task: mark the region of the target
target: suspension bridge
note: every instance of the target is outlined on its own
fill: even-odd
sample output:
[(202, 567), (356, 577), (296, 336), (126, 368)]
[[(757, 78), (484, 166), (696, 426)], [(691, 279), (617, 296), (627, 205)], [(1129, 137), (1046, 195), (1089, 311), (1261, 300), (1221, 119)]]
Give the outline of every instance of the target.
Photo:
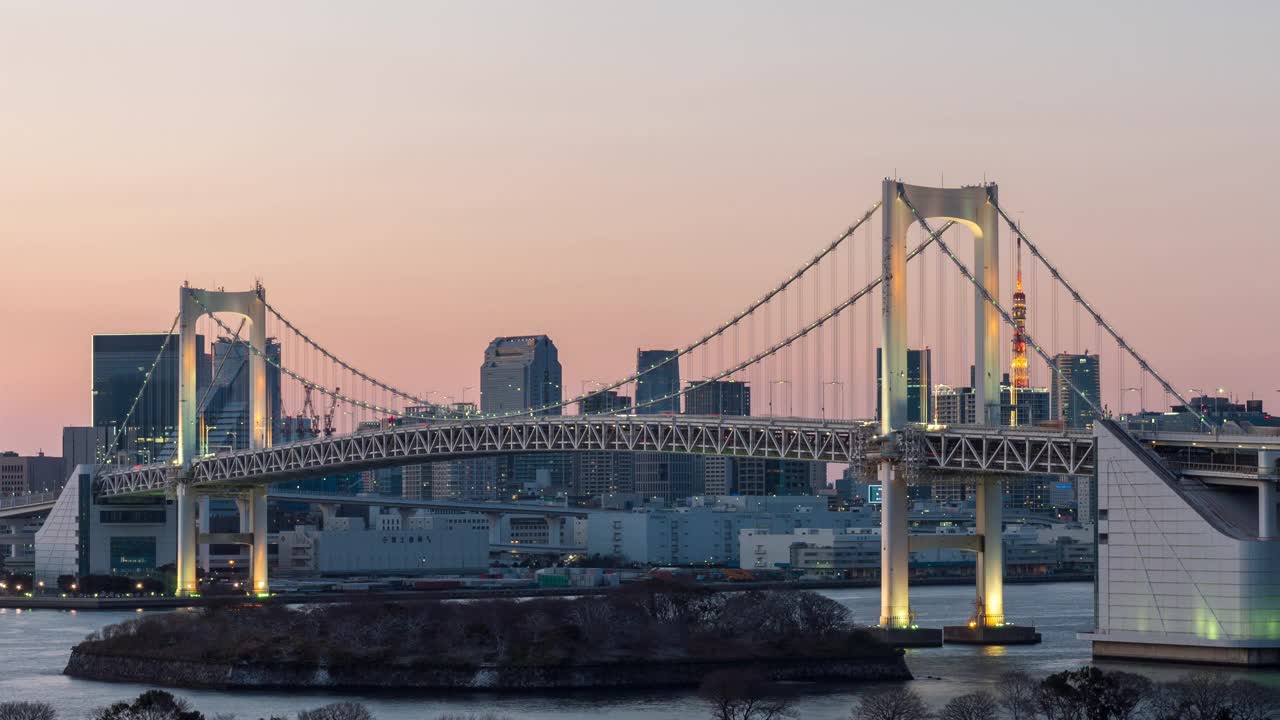
[[(267, 593), (266, 488), (273, 483), (337, 473), (490, 455), (549, 452), (649, 452), (834, 462), (859, 466), (883, 485), (881, 626), (894, 631), (915, 627), (908, 587), (907, 485), (958, 477), (976, 486), (977, 537), (957, 540), (978, 555), (976, 626), (994, 631), (1006, 626), (1003, 589), (1001, 479), (1029, 475), (1093, 476), (1100, 466), (1095, 436), (1083, 424), (1102, 424), (1136, 392), (1139, 409), (1150, 403), (1180, 407), (1200, 430), (1209, 423), (1091, 304), (1000, 204), (997, 184), (937, 189), (885, 179), (880, 199), (797, 269), (722, 323), (660, 361), (573, 397), (552, 387), (554, 401), (513, 411), (486, 411), (485, 404), (436, 403), (380, 379), (321, 344), (269, 302), (263, 286), (241, 292), (181, 287), (170, 337), (179, 344), (177, 428), (153, 461), (139, 464), (110, 458), (93, 475), (94, 494), (100, 498), (164, 492), (176, 499), (178, 593), (196, 594), (197, 501), (202, 496), (237, 497), (250, 529), (253, 589)], [(198, 393), (198, 336), (222, 336), (248, 351), (248, 428), (232, 443), (216, 444)], [(753, 412), (750, 416), (671, 414), (657, 411), (725, 380), (745, 384)], [(1107, 356), (1111, 382), (1088, 384), (1055, 359), (1062, 354)], [(642, 400), (638, 389), (670, 363), (684, 364), (688, 385)], [(1058, 423), (1018, 398), (1036, 387), (1049, 387), (1057, 418), (1072, 414), (1088, 423)], [(591, 413), (590, 400), (610, 392), (636, 401)], [(947, 411), (934, 388), (973, 388)], [(162, 347), (145, 378), (150, 382), (167, 348)], [(973, 252), (965, 259), (957, 249), (968, 234)], [(1023, 250), (1029, 269), (1024, 292)]]

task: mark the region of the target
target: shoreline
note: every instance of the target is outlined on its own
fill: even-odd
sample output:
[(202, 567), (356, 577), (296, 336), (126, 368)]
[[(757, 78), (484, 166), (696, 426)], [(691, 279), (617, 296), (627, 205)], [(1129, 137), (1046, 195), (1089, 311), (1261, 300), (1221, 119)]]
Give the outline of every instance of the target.
[[(531, 587), (511, 589), (463, 589), (396, 591), (373, 593), (344, 592), (276, 594), (268, 598), (244, 598), (236, 596), (221, 596), (190, 598), (167, 597), (103, 598), (40, 596), (26, 597), (0, 596), (0, 609), (36, 610), (45, 609), (86, 611), (155, 610), (235, 604), (300, 604), (402, 600), (448, 600), (553, 597), (576, 597), (602, 595), (612, 592), (618, 588), (542, 588)], [(879, 579), (857, 579), (804, 582), (783, 581), (699, 583), (695, 587), (719, 591), (778, 590), (823, 590), (879, 587)], [(1074, 573), (1050, 576), (1006, 577), (1005, 584), (1039, 584), (1081, 582), (1094, 582), (1093, 573)], [(910, 586), (956, 586), (971, 585), (975, 579), (971, 577), (912, 578)]]
[(136, 683), (188, 689), (247, 690), (325, 690), (347, 692), (387, 691), (444, 693), (471, 692), (535, 693), (608, 689), (651, 689), (696, 687), (707, 674), (723, 670), (756, 670), (777, 682), (804, 682), (824, 684), (913, 680), (902, 653), (880, 658), (766, 658), (735, 660), (671, 660), (627, 661), (590, 665), (500, 666), (454, 666), (363, 664), (338, 667), (284, 663), (214, 663), (83, 653), (74, 649), (62, 674), (70, 677), (103, 682)]

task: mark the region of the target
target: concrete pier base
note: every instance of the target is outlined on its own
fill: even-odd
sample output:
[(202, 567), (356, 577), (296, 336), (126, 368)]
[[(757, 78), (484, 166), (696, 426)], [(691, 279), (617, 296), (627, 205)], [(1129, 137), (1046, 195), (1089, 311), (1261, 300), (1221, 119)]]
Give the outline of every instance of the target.
[(936, 628), (894, 628), (874, 627), (869, 629), (872, 636), (894, 647), (903, 648), (926, 648), (943, 646), (943, 630)]
[(1093, 658), (1100, 660), (1127, 660), (1145, 662), (1157, 662), (1199, 664), (1246, 667), (1269, 667), (1280, 666), (1280, 647), (1255, 647), (1220, 645), (1182, 645), (1176, 644), (1106, 641), (1094, 640), (1092, 644)]
[(1042, 636), (1031, 626), (1006, 625), (991, 627), (961, 625), (943, 627), (943, 638), (946, 643), (978, 645), (1027, 645), (1041, 643)]

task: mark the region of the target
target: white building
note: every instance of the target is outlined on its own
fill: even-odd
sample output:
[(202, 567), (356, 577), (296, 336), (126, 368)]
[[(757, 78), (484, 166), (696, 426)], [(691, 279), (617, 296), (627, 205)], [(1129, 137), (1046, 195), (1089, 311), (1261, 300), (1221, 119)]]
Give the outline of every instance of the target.
[[(1096, 630), (1081, 636), (1092, 641), (1094, 656), (1240, 664), (1277, 664), (1280, 660), (1280, 542), (1277, 537), (1275, 480), (1262, 478), (1250, 487), (1220, 487), (1197, 481), (1186, 483), (1152, 458), (1149, 452), (1107, 421), (1094, 424), (1097, 453), (1097, 511), (1098, 569), (1096, 589)], [(1274, 462), (1274, 454), (1261, 459)]]
[(340, 523), (346, 528), (320, 530), (312, 526), (301, 526), (279, 533), (274, 540), (278, 546), (278, 570), (285, 572), (350, 573), (403, 572), (463, 572), (483, 570), (488, 567), (489, 533), (485, 518), (434, 515), (414, 516), (402, 519), (398, 514), (377, 516), (380, 528), (365, 529), (360, 519), (341, 518), (355, 523)]
[(858, 512), (831, 512), (825, 498), (809, 496), (719, 496), (691, 498), (691, 506), (665, 510), (646, 510), (593, 513), (588, 523), (586, 538), (586, 553), (620, 557), (628, 561), (653, 565), (738, 564), (740, 548), (739, 535), (745, 529), (779, 532), (789, 532), (798, 528), (825, 528), (840, 529), (874, 526), (877, 515), (867, 508)]

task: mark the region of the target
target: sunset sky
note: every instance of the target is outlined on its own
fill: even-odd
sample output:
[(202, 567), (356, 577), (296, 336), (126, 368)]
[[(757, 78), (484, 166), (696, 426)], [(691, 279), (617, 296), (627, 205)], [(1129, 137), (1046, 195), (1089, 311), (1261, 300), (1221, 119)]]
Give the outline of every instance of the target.
[(1280, 48), (1272, 37), (1280, 19), (1275, 3), (1085, 3), (477, 2), (74, 3), (46, 0), (0, 6), (0, 449), (59, 454), (61, 428), (89, 420), (89, 337), (94, 332), (163, 331), (174, 317), (180, 283), (246, 289), (261, 277), (274, 304), (318, 339), (398, 385), (449, 391), (475, 385), (484, 346), (497, 334), (547, 333), (558, 345), (568, 385), (627, 374), (638, 347), (677, 347), (715, 325), (781, 278), (866, 210), (888, 174), (916, 184), (999, 182), (1002, 201), (1021, 216), (1028, 232), (1126, 336), (1182, 387), (1223, 387), (1280, 409), (1280, 335), (1274, 313), (1280, 249), (1270, 212), (1280, 165)]

